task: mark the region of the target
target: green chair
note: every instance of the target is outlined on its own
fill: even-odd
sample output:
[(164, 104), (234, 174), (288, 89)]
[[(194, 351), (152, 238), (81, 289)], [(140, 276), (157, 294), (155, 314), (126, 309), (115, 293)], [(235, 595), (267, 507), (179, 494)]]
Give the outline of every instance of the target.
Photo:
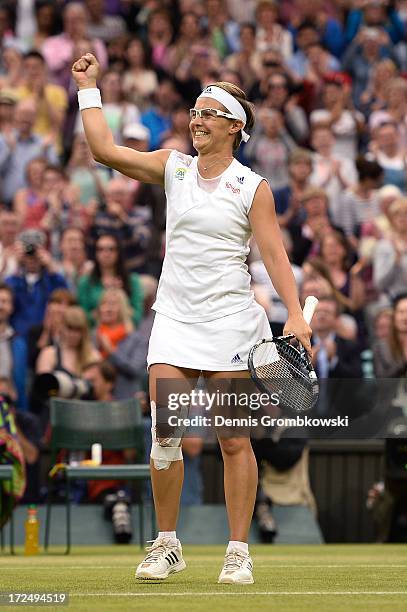
[[(113, 450), (136, 449), (138, 458), (142, 458), (144, 453), (142, 413), (138, 401), (134, 399), (108, 402), (73, 400), (52, 398), (50, 404), (51, 442), (51, 465), (55, 465), (58, 452), (63, 449), (70, 451), (90, 451), (92, 443), (101, 443), (103, 450)], [(130, 465), (72, 466), (67, 465), (64, 469), (66, 488), (66, 547), (65, 554), (69, 554), (71, 546), (71, 519), (70, 484), (72, 480), (104, 480), (108, 479), (123, 480), (144, 480), (150, 478), (150, 465), (141, 463)], [(54, 480), (50, 478), (49, 482), (46, 515), (44, 549), (48, 549)], [(140, 547), (144, 545), (144, 509), (142, 497), (140, 495), (139, 518)], [(152, 531), (155, 532), (154, 508), (152, 503)]]
[[(2, 481), (6, 481), (10, 482), (11, 489), (13, 485), (13, 467), (10, 465), (0, 465), (0, 508), (3, 503), (3, 490), (1, 484)], [(11, 504), (10, 527), (10, 550), (11, 554), (14, 554), (14, 524), (13, 513), (13, 501), (12, 496), (9, 496), (9, 503)], [(4, 545), (3, 528), (0, 529), (0, 534), (1, 550), (4, 551)]]

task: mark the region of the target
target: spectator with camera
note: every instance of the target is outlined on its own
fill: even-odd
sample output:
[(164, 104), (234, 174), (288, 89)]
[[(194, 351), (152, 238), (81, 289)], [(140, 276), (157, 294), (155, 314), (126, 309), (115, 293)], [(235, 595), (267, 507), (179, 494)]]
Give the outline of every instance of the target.
[(40, 232), (33, 230), (28, 230), (19, 235), (19, 242), (16, 252), (19, 263), (19, 267), (16, 273), (6, 278), (6, 282), (12, 290), (14, 295), (14, 311), (12, 319), (12, 323), (16, 331), (23, 336), (26, 336), (31, 326), (42, 322), (45, 314), (46, 305), (51, 294), (56, 288), (66, 288), (66, 283), (63, 277), (56, 272), (56, 264), (45, 247), (45, 236)]
[(94, 267), (91, 273), (80, 277), (78, 285), (78, 300), (91, 322), (94, 322), (94, 316), (104, 290), (111, 287), (122, 288), (129, 298), (133, 313), (133, 322), (136, 326), (141, 320), (143, 313), (143, 292), (139, 276), (134, 273), (129, 274), (126, 267), (120, 242), (114, 234), (102, 234), (96, 241), (96, 250)]

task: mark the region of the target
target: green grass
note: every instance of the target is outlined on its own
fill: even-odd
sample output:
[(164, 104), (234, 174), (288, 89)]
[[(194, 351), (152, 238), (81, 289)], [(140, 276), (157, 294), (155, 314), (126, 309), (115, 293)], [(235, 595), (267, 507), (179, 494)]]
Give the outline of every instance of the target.
[(407, 611), (407, 545), (334, 545), (312, 546), (250, 546), (255, 570), (255, 584), (245, 586), (217, 585), (225, 548), (218, 546), (184, 546), (184, 555), (188, 569), (162, 582), (141, 582), (134, 579), (134, 568), (143, 556), (139, 549), (124, 547), (75, 547), (72, 554), (67, 556), (56, 553), (32, 557), (0, 555), (0, 591), (11, 590), (18, 592), (70, 592), (70, 603), (68, 607), (47, 607), (53, 610), (108, 611), (112, 610), (124, 612), (131, 610), (178, 612), (185, 611), (229, 612), (254, 610), (282, 612), (310, 611), (327, 612), (379, 611), (403, 612)]

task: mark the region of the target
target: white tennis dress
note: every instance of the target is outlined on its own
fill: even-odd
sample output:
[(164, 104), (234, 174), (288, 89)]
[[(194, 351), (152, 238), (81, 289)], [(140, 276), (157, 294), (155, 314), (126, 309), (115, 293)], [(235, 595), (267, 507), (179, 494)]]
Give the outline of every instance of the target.
[(263, 178), (235, 159), (220, 177), (217, 186), (210, 193), (201, 187), (197, 167), (197, 158), (172, 150), (165, 167), (165, 188), (167, 203), (166, 253), (154, 308), (156, 314), (150, 339), (147, 361), (149, 366), (155, 363), (165, 363), (181, 367), (212, 371), (247, 370), (248, 351), (260, 339), (272, 336), (265, 310), (255, 302), (250, 286), (250, 276), (246, 262), (251, 232), (248, 216), (257, 188)]

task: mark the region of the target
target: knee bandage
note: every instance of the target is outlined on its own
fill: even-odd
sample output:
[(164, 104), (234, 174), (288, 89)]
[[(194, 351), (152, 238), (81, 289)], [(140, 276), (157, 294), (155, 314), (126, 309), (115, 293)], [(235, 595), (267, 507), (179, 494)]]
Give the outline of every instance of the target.
[[(184, 425), (179, 426), (174, 428), (173, 432), (173, 437), (157, 437), (157, 404), (151, 400), (151, 415), (152, 425), (151, 429), (152, 437), (151, 457), (153, 461), (155, 469), (160, 470), (164, 470), (168, 469), (173, 461), (178, 461), (183, 459), (181, 444), (185, 429)], [(176, 414), (182, 420), (187, 417), (189, 411), (189, 407), (184, 407)], [(169, 412), (165, 407), (165, 413), (168, 419)], [(158, 421), (160, 423), (160, 418)]]

